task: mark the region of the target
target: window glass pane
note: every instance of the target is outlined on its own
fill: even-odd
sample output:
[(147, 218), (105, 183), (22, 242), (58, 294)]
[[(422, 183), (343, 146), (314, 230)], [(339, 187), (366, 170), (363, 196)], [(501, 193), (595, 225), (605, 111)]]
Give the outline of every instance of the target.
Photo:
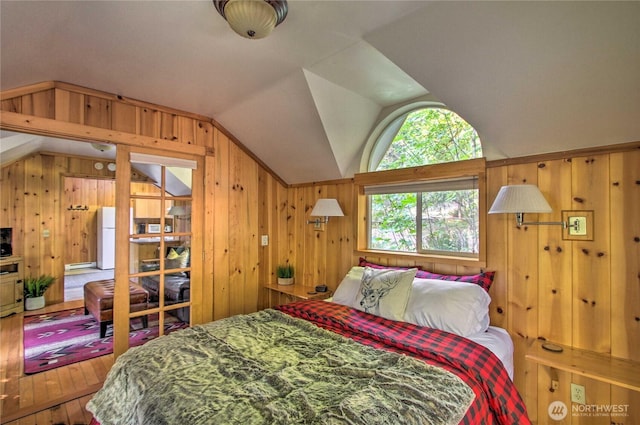
[(422, 251), (439, 251), (459, 253), (477, 254), (479, 249), (478, 189), (470, 190), (427, 192), (422, 193), (422, 214), (421, 218), (422, 228)]
[(130, 272), (131, 274), (142, 272), (159, 270), (160, 266), (159, 261), (160, 239), (159, 237), (140, 238), (131, 238), (129, 250), (130, 256)]
[(192, 190), (192, 171), (190, 168), (176, 167), (165, 167), (165, 173), (166, 191), (173, 196), (191, 196)]
[[(408, 181), (404, 178), (363, 188), (369, 202), (369, 249), (376, 249), (427, 254), (479, 257), (479, 203), (478, 176), (458, 175), (451, 173), (441, 180)], [(477, 132), (467, 122), (454, 112), (444, 108), (430, 106), (398, 114), (381, 133), (369, 159), (369, 170), (374, 171), (390, 170), (467, 160), (483, 157), (482, 148)]]
[(371, 228), (370, 249), (376, 249), (413, 252), (416, 252), (416, 227), (417, 193), (402, 193), (398, 194), (370, 195)]
[(476, 131), (456, 113), (446, 109), (436, 108), (427, 108), (414, 111), (408, 115), (389, 146), (386, 153), (375, 169), (384, 170), (397, 169), (423, 165), (457, 161), (482, 157), (482, 150), (479, 138)]
[(164, 318), (163, 335), (166, 335), (178, 330), (183, 329), (187, 327), (190, 321), (189, 316), (189, 307), (180, 308), (166, 311), (163, 313)]

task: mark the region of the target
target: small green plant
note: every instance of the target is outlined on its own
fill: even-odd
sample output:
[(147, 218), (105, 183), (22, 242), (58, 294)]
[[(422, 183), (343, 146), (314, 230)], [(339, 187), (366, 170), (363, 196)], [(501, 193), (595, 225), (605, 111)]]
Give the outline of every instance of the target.
[(294, 276), (294, 269), (292, 265), (282, 265), (277, 267), (277, 277), (280, 278), (293, 278)]
[(24, 281), (24, 294), (25, 298), (33, 298), (43, 296), (45, 292), (54, 282), (56, 278), (50, 275), (44, 275), (44, 274), (38, 277), (27, 277)]

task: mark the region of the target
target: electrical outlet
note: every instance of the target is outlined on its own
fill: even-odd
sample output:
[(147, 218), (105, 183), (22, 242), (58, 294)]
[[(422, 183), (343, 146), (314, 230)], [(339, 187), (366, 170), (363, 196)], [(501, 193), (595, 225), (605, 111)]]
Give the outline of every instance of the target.
[(582, 385), (571, 383), (571, 401), (574, 403), (582, 404), (586, 404), (586, 400), (585, 387)]
[(261, 246), (268, 246), (269, 242), (269, 238), (268, 235), (262, 235), (261, 238)]

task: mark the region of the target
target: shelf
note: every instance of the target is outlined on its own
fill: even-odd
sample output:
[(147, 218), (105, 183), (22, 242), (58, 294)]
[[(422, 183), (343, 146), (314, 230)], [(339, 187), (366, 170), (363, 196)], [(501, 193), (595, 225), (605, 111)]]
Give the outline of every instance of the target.
[(332, 291), (328, 290), (327, 292), (317, 292), (314, 294), (309, 294), (309, 292), (315, 292), (315, 287), (295, 284), (291, 285), (279, 285), (276, 283), (270, 283), (263, 286), (266, 288), (284, 294), (292, 296), (301, 299), (305, 300), (310, 299), (324, 299), (328, 298), (332, 295)]
[(526, 359), (539, 364), (566, 371), (610, 384), (640, 392), (640, 363), (628, 360), (613, 357), (609, 355), (560, 345), (564, 350), (559, 353), (549, 351), (542, 348), (542, 341), (537, 341), (527, 351), (525, 355)]

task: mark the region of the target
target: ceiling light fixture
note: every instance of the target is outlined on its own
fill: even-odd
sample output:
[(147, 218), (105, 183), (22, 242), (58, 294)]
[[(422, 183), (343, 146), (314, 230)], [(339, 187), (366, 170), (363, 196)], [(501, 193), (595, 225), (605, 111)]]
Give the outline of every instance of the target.
[(232, 29), (238, 34), (243, 37), (251, 39), (256, 39), (263, 38), (269, 35), (276, 26), (283, 22), (287, 15), (288, 7), (286, 0), (212, 0), (217, 10), (227, 21)]
[(105, 152), (113, 149), (113, 145), (108, 144), (92, 143), (91, 142), (91, 146), (95, 149), (101, 152)]

